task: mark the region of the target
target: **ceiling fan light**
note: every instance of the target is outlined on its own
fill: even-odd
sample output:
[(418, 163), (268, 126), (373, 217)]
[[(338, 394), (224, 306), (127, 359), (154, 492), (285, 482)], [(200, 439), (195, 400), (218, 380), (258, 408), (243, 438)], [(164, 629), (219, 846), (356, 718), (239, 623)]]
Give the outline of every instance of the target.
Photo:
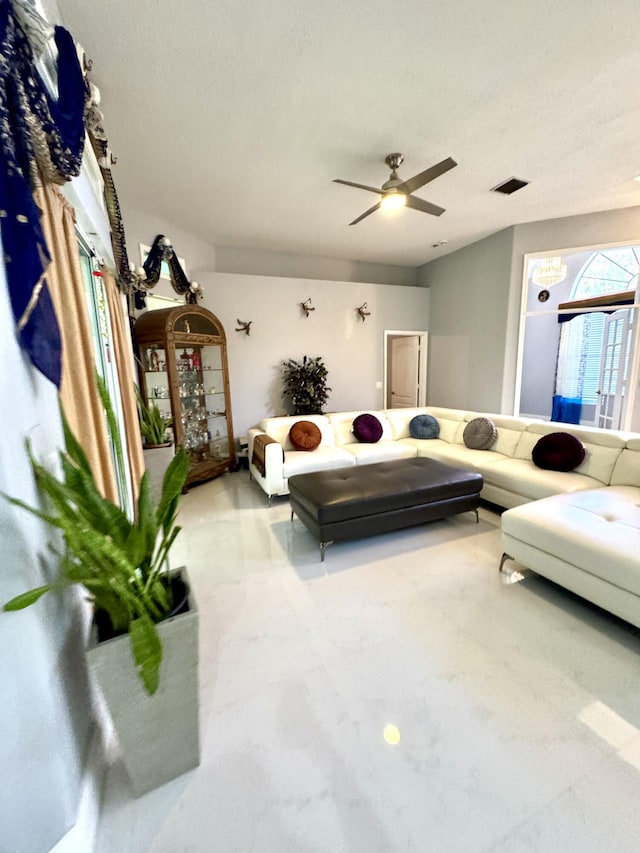
[(406, 205), (406, 194), (394, 190), (390, 190), (382, 197), (380, 205), (383, 210), (396, 210)]

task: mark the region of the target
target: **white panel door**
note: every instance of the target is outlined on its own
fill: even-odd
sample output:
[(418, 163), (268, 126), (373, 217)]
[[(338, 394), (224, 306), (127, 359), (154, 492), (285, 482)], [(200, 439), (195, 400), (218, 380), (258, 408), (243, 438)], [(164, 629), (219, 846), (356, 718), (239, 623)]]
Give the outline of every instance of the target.
[(394, 338), (391, 342), (391, 408), (405, 408), (417, 406), (418, 394), (419, 362), (420, 351), (419, 344), (419, 337), (415, 335)]
[(605, 323), (598, 393), (598, 402), (597, 425), (602, 428), (611, 429), (620, 429), (624, 412), (625, 394), (629, 371), (629, 357), (632, 350), (634, 310), (624, 309), (614, 312), (608, 316)]

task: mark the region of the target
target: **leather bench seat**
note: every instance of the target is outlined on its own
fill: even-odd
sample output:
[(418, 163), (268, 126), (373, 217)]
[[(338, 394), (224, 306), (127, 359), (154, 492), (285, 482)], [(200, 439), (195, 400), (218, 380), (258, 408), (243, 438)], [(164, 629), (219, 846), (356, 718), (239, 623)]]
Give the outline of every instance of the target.
[(380, 533), (476, 509), (479, 503), (483, 482), (482, 474), (424, 458), (410, 458), (340, 469), (297, 475), (289, 479), (291, 510), (320, 538), (322, 558), (327, 544), (332, 541)]

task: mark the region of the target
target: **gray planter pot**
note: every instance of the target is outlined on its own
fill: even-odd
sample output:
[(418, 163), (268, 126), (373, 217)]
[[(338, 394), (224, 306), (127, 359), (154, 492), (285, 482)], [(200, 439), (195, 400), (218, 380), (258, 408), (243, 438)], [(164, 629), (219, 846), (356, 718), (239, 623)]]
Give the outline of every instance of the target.
[[(139, 796), (197, 766), (200, 762), (198, 690), (198, 614), (193, 597), (189, 594), (189, 611), (161, 622), (157, 626), (163, 649), (158, 691), (152, 696), (148, 695), (136, 670), (128, 633), (99, 643), (94, 639), (87, 653), (89, 668), (102, 693), (120, 743), (122, 755), (135, 795)], [(183, 580), (186, 573), (181, 570)]]
[(143, 454), (145, 467), (149, 474), (151, 493), (156, 503), (160, 500), (164, 475), (174, 455), (174, 446), (170, 443), (166, 445), (160, 445), (143, 448)]

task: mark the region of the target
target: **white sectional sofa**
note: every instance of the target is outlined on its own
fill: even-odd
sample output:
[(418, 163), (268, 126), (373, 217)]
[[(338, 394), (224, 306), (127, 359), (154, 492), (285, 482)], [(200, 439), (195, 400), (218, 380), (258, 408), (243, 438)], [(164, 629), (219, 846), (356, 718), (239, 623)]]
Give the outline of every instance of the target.
[[(249, 432), (249, 457), (252, 476), (269, 497), (288, 494), (288, 478), (294, 474), (417, 456), (425, 456), (478, 471), (484, 476), (483, 499), (508, 508), (560, 493), (600, 488), (625, 478), (619, 471), (627, 468), (632, 458), (640, 460), (640, 437), (635, 434), (592, 429), (488, 413), (469, 412), (453, 409), (429, 407), (416, 409), (392, 409), (371, 412), (382, 422), (383, 435), (376, 444), (360, 444), (352, 433), (352, 424), (359, 411), (305, 416), (294, 416), (267, 418)], [(586, 459), (575, 471), (567, 473), (544, 470), (536, 467), (531, 459), (532, 449), (542, 435), (558, 431), (570, 432), (582, 441), (587, 451)], [(465, 447), (462, 434), (468, 422), (481, 415), (490, 416), (497, 428), (497, 440), (490, 450), (473, 450)], [(322, 436), (320, 447), (311, 452), (294, 450), (288, 436), (291, 428), (298, 420), (310, 420), (319, 426)], [(414, 415), (429, 413), (439, 421), (440, 431), (438, 439), (415, 439), (410, 436), (409, 425)], [(265, 475), (261, 474), (251, 460), (254, 440), (259, 433), (266, 433), (278, 443), (266, 446)], [(640, 476), (634, 484), (640, 487)], [(617, 461), (620, 465), (614, 476)]]
[[(443, 408), (420, 408), (371, 411), (382, 423), (383, 435), (376, 444), (359, 444), (350, 428), (358, 412), (345, 412), (322, 415), (267, 418), (249, 433), (249, 457), (252, 476), (269, 497), (288, 494), (288, 478), (295, 474), (416, 456), (425, 456), (480, 472), (484, 479), (482, 498), (508, 510), (502, 514), (503, 548), (506, 555), (640, 627), (640, 435), (500, 415)], [(532, 449), (543, 435), (559, 431), (571, 433), (582, 441), (587, 453), (581, 465), (570, 473), (539, 469), (532, 461)], [(464, 445), (463, 434), (467, 422), (481, 415), (491, 418), (497, 428), (497, 440), (489, 450), (473, 450)], [(311, 420), (319, 426), (323, 438), (315, 451), (296, 451), (288, 439), (290, 427), (299, 420)], [(425, 413), (435, 416), (441, 426), (438, 439), (412, 439), (408, 427), (413, 416)], [(252, 448), (256, 435), (266, 433), (276, 441), (266, 446), (264, 476), (252, 462)]]

